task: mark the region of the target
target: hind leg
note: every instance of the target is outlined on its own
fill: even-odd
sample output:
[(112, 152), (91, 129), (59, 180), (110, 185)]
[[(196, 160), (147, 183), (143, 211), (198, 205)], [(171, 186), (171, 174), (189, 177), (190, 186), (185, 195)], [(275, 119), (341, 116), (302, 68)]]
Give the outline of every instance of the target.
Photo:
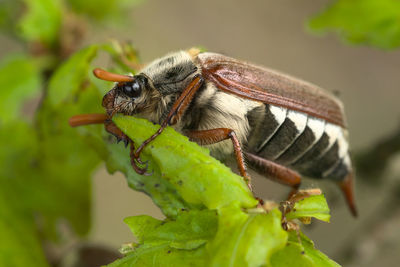
[(289, 195), (288, 199), (296, 193), (297, 193), (301, 183), (301, 176), (296, 172), (286, 167), (279, 164), (250, 153), (244, 152), (245, 155), (250, 165), (254, 167), (259, 173), (264, 174), (268, 178), (275, 181), (288, 186), (293, 187)]

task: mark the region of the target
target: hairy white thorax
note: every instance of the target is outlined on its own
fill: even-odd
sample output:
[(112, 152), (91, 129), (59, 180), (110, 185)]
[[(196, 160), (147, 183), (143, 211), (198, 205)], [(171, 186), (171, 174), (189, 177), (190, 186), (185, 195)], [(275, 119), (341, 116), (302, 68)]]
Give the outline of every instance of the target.
[(160, 76), (165, 74), (166, 70), (169, 70), (175, 68), (176, 66), (189, 64), (193, 62), (193, 60), (191, 56), (185, 51), (180, 51), (176, 52), (170, 53), (164, 56), (153, 61), (143, 69), (142, 68), (141, 73), (143, 73), (149, 77), (153, 79), (155, 79)]
[[(262, 104), (258, 102), (246, 99), (218, 90), (213, 84), (208, 82), (204, 90), (199, 93), (194, 101), (194, 105), (196, 105), (196, 112), (201, 112), (199, 119), (197, 130), (207, 130), (219, 128), (233, 129), (240, 143), (245, 145), (250, 130), (249, 123), (246, 116), (249, 111)], [(232, 141), (229, 139), (218, 143), (205, 146), (210, 149), (212, 155), (220, 159), (224, 159), (233, 153)]]

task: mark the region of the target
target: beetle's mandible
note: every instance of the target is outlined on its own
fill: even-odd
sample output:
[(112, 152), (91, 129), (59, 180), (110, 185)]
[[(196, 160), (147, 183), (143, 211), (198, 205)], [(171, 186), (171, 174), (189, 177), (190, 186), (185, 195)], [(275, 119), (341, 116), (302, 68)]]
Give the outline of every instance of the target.
[(116, 86), (103, 97), (103, 104), (109, 117), (116, 113), (139, 116), (161, 125), (160, 129), (151, 137), (138, 147), (108, 119), (105, 128), (119, 139), (131, 144), (131, 162), (134, 169), (141, 174), (146, 174), (146, 168), (141, 167), (140, 154), (144, 147), (158, 136), (169, 125), (199, 144), (208, 146), (212, 155), (221, 160), (234, 155), (237, 161), (240, 173), (251, 188), (250, 178), (246, 170), (246, 164), (263, 175), (293, 188), (292, 193), (296, 192), (300, 185), (302, 175), (314, 178), (321, 178), (333, 180), (339, 185), (345, 196), (349, 207), (353, 215), (357, 214), (353, 191), (353, 170), (349, 154), (348, 136), (342, 103), (336, 97), (314, 85), (278, 72), (218, 54), (192, 49), (169, 54), (150, 63), (135, 76), (113, 74), (97, 68), (93, 73), (100, 79), (116, 82)]

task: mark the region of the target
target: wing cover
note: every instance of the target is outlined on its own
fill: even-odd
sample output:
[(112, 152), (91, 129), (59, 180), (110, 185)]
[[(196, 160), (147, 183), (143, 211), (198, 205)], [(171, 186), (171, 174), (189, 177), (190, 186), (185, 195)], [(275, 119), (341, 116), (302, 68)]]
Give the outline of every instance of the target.
[(324, 120), (342, 127), (346, 126), (342, 104), (337, 98), (320, 88), (314, 85), (270, 69), (257, 66), (218, 54), (205, 52), (198, 55), (197, 58), (202, 68), (202, 73), (205, 78), (213, 83), (221, 90), (235, 94), (241, 97), (279, 106), (285, 107), (289, 109), (299, 111)]

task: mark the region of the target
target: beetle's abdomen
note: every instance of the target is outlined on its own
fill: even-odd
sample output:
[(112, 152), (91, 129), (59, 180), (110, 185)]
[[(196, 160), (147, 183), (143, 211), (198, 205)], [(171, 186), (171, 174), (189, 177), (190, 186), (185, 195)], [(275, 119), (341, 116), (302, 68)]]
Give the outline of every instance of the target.
[(272, 105), (266, 104), (249, 112), (248, 117), (252, 129), (248, 141), (249, 149), (264, 158), (281, 164), (295, 170), (304, 175), (315, 178), (327, 178), (340, 181), (351, 171), (351, 165), (348, 153), (348, 144), (345, 130), (339, 126), (327, 122), (321, 119), (313, 117), (304, 113)]

